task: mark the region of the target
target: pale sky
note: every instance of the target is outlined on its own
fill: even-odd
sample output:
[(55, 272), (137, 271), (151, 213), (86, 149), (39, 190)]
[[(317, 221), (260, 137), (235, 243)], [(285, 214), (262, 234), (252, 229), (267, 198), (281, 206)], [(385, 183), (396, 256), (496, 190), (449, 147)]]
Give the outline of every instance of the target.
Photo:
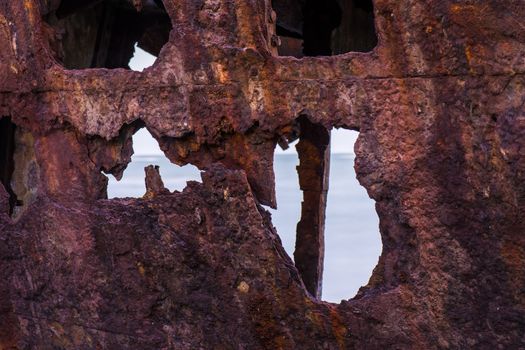
[(129, 63), (130, 68), (135, 71), (142, 71), (146, 68), (152, 66), (156, 59), (156, 57), (139, 48), (136, 44), (135, 46), (135, 53)]
[[(331, 153), (353, 153), (353, 149), (358, 133), (353, 131), (341, 129), (332, 129)], [(158, 155), (162, 154), (157, 142), (152, 137), (144, 127), (133, 136), (133, 147), (136, 155)], [(130, 61), (129, 65), (132, 70), (137, 71), (142, 71), (146, 68), (151, 66), (155, 61), (156, 57), (135, 46), (135, 55)], [(295, 144), (291, 144), (289, 148), (284, 152), (278, 145), (276, 148), (276, 154), (291, 154), (296, 152), (295, 148)]]
[[(149, 133), (145, 127), (134, 133), (133, 140), (134, 155), (161, 155), (163, 154), (156, 140)], [(354, 153), (353, 147), (358, 134), (357, 132), (340, 129), (333, 129), (332, 134), (331, 153)], [(278, 145), (276, 148), (276, 154), (291, 154), (296, 153), (295, 144), (294, 142), (285, 152)]]
[[(354, 144), (359, 133), (351, 130), (341, 129), (333, 129), (331, 133), (331, 153), (354, 153)], [(296, 153), (295, 145), (297, 141), (293, 142), (287, 150), (283, 151), (278, 145), (276, 148), (276, 154), (285, 154)]]

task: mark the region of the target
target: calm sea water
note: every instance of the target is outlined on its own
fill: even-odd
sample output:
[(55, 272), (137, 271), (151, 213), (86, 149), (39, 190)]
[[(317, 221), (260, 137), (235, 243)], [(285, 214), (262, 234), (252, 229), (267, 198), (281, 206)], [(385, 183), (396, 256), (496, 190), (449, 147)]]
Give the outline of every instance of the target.
[[(381, 252), (381, 244), (378, 226), (378, 219), (373, 202), (362, 187), (357, 182), (353, 166), (355, 157), (351, 154), (331, 154), (330, 183), (326, 216), (324, 277), (323, 282), (323, 300), (334, 302), (351, 298), (355, 295), (360, 286), (367, 284)], [(279, 233), (285, 249), (292, 258), (295, 242), (295, 229), (300, 217), (300, 209), (302, 194), (299, 188), (296, 168), (298, 161), (297, 154), (276, 154), (274, 165), (276, 177), (276, 186), (278, 210), (271, 210), (273, 223)], [(140, 197), (145, 193), (144, 176), (144, 167), (150, 164), (159, 165), (164, 184), (171, 190), (182, 190), (186, 185), (186, 181), (193, 180), (200, 181), (200, 174), (194, 166), (179, 167), (170, 163), (164, 156), (134, 156), (125, 172), (122, 180), (118, 183), (111, 175), (108, 190), (108, 197)]]

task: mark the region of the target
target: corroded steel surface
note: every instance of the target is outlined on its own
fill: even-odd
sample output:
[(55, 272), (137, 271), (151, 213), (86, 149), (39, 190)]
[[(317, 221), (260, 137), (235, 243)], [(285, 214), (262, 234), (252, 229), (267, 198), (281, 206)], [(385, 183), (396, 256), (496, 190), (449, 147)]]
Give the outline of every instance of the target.
[[(0, 114), (16, 124), (13, 179), (20, 205), (10, 205), (10, 190), (0, 186), (0, 349), (403, 349), (525, 348), (525, 155), (525, 28), (525, 3), (521, 0), (495, 1), (374, 0), (378, 45), (372, 52), (308, 58), (276, 57), (272, 4), (261, 0), (163, 0), (174, 28), (155, 65), (142, 73), (119, 69), (66, 70), (55, 61), (53, 30), (41, 19), (57, 8), (58, 1), (0, 1)], [(343, 127), (361, 131), (355, 148), (357, 178), (376, 202), (384, 250), (369, 282), (354, 298), (335, 305), (320, 301), (308, 294), (295, 267), (284, 251), (266, 210), (260, 204), (275, 205), (273, 153), (277, 142), (290, 138), (300, 115), (326, 128)], [(106, 172), (119, 176), (131, 157), (131, 134), (145, 124), (173, 163), (192, 163), (204, 170), (202, 183), (192, 183), (180, 194), (153, 190), (143, 199), (106, 199)]]

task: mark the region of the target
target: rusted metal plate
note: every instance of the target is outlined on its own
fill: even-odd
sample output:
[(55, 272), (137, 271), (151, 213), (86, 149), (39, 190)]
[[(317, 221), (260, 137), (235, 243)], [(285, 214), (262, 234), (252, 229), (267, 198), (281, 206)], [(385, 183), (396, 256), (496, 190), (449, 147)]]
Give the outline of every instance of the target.
[[(250, 0), (163, 0), (173, 28), (154, 66), (141, 73), (122, 69), (66, 69), (59, 63), (60, 35), (50, 20), (60, 1), (0, 1), (0, 117), (10, 117), (16, 131), (14, 156), (2, 168), (13, 166), (12, 177), (0, 187), (0, 349), (19, 349), (247, 349), (524, 348), (525, 288), (524, 156), (525, 34), (521, 21), (525, 14), (524, 1), (373, 1), (378, 45), (370, 52), (298, 59), (276, 56), (275, 19), (269, 2)], [(384, 249), (368, 285), (362, 288), (356, 297), (336, 305), (320, 301), (308, 293), (295, 266), (284, 251), (263, 204), (275, 206), (273, 154), (277, 141), (294, 138), (299, 116), (325, 128), (342, 127), (361, 131), (356, 146), (356, 171), (359, 180), (377, 204)], [(119, 175), (131, 157), (131, 134), (141, 125), (148, 128), (173, 163), (192, 163), (204, 170), (202, 183), (192, 183), (181, 193), (154, 192), (144, 199), (105, 199), (107, 180), (102, 170)], [(8, 197), (12, 188), (23, 188), (24, 202), (14, 206)]]

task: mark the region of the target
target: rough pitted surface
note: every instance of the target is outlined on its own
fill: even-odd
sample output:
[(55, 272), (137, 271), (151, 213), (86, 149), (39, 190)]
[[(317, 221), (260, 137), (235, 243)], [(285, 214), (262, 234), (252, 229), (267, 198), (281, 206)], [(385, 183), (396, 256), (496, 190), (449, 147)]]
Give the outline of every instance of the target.
[[(272, 41), (271, 4), (262, 0), (163, 0), (174, 28), (155, 65), (141, 73), (118, 69), (65, 70), (53, 59), (49, 29), (41, 18), (56, 8), (58, 0), (0, 1), (0, 116), (10, 117), (16, 127), (15, 176), (27, 186), (23, 204), (10, 213), (8, 192), (0, 185), (0, 349), (498, 349), (525, 349), (525, 31), (525, 3), (521, 0), (451, 1), (417, 0), (374, 0), (378, 45), (373, 51), (318, 58), (275, 57)], [(361, 131), (355, 148), (357, 178), (376, 202), (384, 250), (369, 282), (355, 298), (335, 304), (319, 301), (308, 294), (295, 267), (284, 251), (268, 213), (260, 204), (275, 205), (273, 155), (277, 141), (289, 137), (300, 115), (329, 129), (340, 126)], [(173, 163), (192, 163), (204, 170), (202, 183), (190, 183), (182, 193), (161, 193), (136, 199), (106, 199), (107, 180), (100, 170), (120, 175), (131, 156), (131, 134), (144, 123)]]

